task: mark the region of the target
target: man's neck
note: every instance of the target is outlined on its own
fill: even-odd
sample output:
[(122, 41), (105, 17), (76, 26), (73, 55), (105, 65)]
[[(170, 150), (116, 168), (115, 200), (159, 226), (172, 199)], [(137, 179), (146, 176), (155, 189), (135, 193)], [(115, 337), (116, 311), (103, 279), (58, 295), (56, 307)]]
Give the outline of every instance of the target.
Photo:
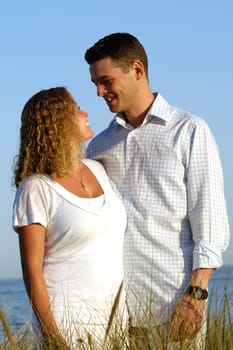
[(154, 95), (151, 92), (151, 94), (147, 96), (147, 97), (140, 106), (140, 104), (137, 105), (134, 110), (132, 109), (131, 111), (125, 112), (123, 114), (126, 120), (129, 124), (135, 128), (142, 124), (149, 110), (157, 95), (158, 94)]

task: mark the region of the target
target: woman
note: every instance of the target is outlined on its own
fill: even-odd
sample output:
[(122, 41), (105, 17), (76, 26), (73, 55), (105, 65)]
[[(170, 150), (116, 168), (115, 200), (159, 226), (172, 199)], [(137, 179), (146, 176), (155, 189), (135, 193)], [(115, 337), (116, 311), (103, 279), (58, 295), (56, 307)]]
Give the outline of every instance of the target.
[(44, 338), (52, 342), (54, 348), (60, 344), (64, 347), (77, 349), (79, 344), (94, 342), (100, 345), (103, 341), (114, 301), (119, 290), (123, 275), (122, 258), (122, 249), (124, 233), (126, 225), (126, 215), (123, 205), (112, 190), (107, 176), (101, 164), (89, 159), (82, 160), (83, 143), (94, 135), (87, 121), (87, 113), (80, 110), (71, 94), (63, 86), (41, 91), (32, 96), (23, 108), (19, 152), (14, 171), (14, 179), (17, 189), (13, 211), (13, 227), (18, 233), (23, 276), (27, 293), (40, 325)]

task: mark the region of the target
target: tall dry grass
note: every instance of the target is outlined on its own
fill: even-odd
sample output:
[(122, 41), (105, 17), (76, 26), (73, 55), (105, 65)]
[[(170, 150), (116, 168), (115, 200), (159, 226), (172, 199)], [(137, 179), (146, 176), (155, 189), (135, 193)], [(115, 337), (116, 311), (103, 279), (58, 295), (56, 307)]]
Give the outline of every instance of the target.
[[(226, 299), (223, 304), (222, 309), (215, 314), (211, 313), (209, 308), (207, 312), (207, 329), (204, 349), (209, 350), (233, 350), (233, 327), (230, 312), (230, 307), (232, 307), (232, 302)], [(122, 329), (122, 324), (115, 324), (113, 326), (111, 331), (108, 336), (104, 345), (97, 342), (93, 342), (90, 337), (88, 347), (81, 343), (76, 346), (76, 350), (130, 350), (143, 350), (147, 349), (156, 350), (165, 350), (169, 349), (168, 344), (161, 339), (154, 345), (153, 340), (147, 348), (142, 335), (141, 343), (130, 342), (128, 336), (128, 331)], [(0, 313), (0, 317), (5, 333), (5, 339), (0, 344), (0, 349), (5, 350), (19, 349), (20, 350), (37, 350), (41, 349), (41, 339), (34, 337), (31, 324), (24, 325), (18, 332), (14, 332), (6, 321), (4, 314), (1, 309)], [(45, 350), (63, 349), (63, 347), (58, 345), (55, 348), (54, 344), (48, 342), (44, 347)], [(179, 350), (189, 350), (189, 347), (181, 344)], [(197, 346), (196, 350), (200, 350)], [(151, 339), (153, 339), (152, 334), (151, 335)]]
[[(166, 339), (161, 335), (155, 339), (154, 329), (152, 325), (148, 325), (148, 330), (145, 338), (144, 330), (136, 342), (130, 339), (128, 330), (125, 326), (125, 322), (119, 318), (118, 307), (118, 297), (113, 307), (104, 344), (97, 339), (93, 340), (91, 336), (87, 336), (87, 346), (81, 340), (74, 348), (78, 350), (170, 350)], [(219, 295), (217, 286), (217, 290), (213, 289), (213, 293), (209, 297), (208, 307), (206, 315), (207, 319), (207, 326), (205, 340), (205, 346), (202, 348), (193, 346), (192, 350), (233, 350), (233, 289), (230, 293), (228, 288), (223, 288), (223, 291)], [(14, 331), (12, 327), (7, 323), (6, 318), (2, 310), (0, 308), (0, 318), (4, 331), (4, 339), (0, 340), (0, 350), (7, 350), (17, 349), (22, 350), (37, 350), (42, 349), (42, 342), (40, 337), (35, 336), (31, 323), (27, 323), (18, 331)], [(64, 350), (63, 346), (55, 345), (49, 341), (44, 345), (43, 349), (48, 350)], [(191, 350), (190, 346), (185, 342), (175, 349), (178, 350)]]

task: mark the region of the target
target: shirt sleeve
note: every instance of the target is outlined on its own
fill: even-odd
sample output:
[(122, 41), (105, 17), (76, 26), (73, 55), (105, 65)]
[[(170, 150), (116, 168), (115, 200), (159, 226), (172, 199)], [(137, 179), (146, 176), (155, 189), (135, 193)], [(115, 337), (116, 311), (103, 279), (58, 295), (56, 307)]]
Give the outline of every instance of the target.
[(194, 243), (193, 260), (193, 269), (202, 268), (219, 268), (222, 264), (222, 254), (228, 245), (229, 241), (229, 226), (224, 191), (224, 186), (222, 169), (219, 155), (216, 143), (208, 127), (204, 121), (198, 121), (194, 129), (191, 138), (191, 145), (187, 173), (187, 185), (188, 207), (188, 213), (191, 226)]
[(36, 223), (40, 224), (45, 227), (47, 227), (49, 218), (49, 194), (45, 184), (37, 177), (32, 176), (24, 180), (20, 185), (17, 190), (13, 206), (13, 214), (12, 223), (13, 229), (17, 232), (19, 228), (31, 224)]

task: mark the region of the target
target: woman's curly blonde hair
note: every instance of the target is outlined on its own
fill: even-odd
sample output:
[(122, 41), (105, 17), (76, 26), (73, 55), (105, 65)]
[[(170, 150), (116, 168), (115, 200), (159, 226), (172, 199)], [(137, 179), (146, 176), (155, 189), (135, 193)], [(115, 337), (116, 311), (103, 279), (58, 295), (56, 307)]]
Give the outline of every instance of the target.
[(77, 105), (74, 99), (65, 87), (56, 87), (49, 89), (40, 91), (31, 97), (25, 105), (22, 112), (21, 119), (19, 154), (16, 158), (14, 168), (14, 183), (17, 188), (19, 184), (25, 177), (34, 174), (51, 174), (55, 172), (59, 177), (65, 176), (68, 172), (71, 166), (74, 157), (73, 150), (75, 146), (77, 150), (77, 154), (83, 144), (82, 136), (79, 130), (75, 114), (77, 113)]

